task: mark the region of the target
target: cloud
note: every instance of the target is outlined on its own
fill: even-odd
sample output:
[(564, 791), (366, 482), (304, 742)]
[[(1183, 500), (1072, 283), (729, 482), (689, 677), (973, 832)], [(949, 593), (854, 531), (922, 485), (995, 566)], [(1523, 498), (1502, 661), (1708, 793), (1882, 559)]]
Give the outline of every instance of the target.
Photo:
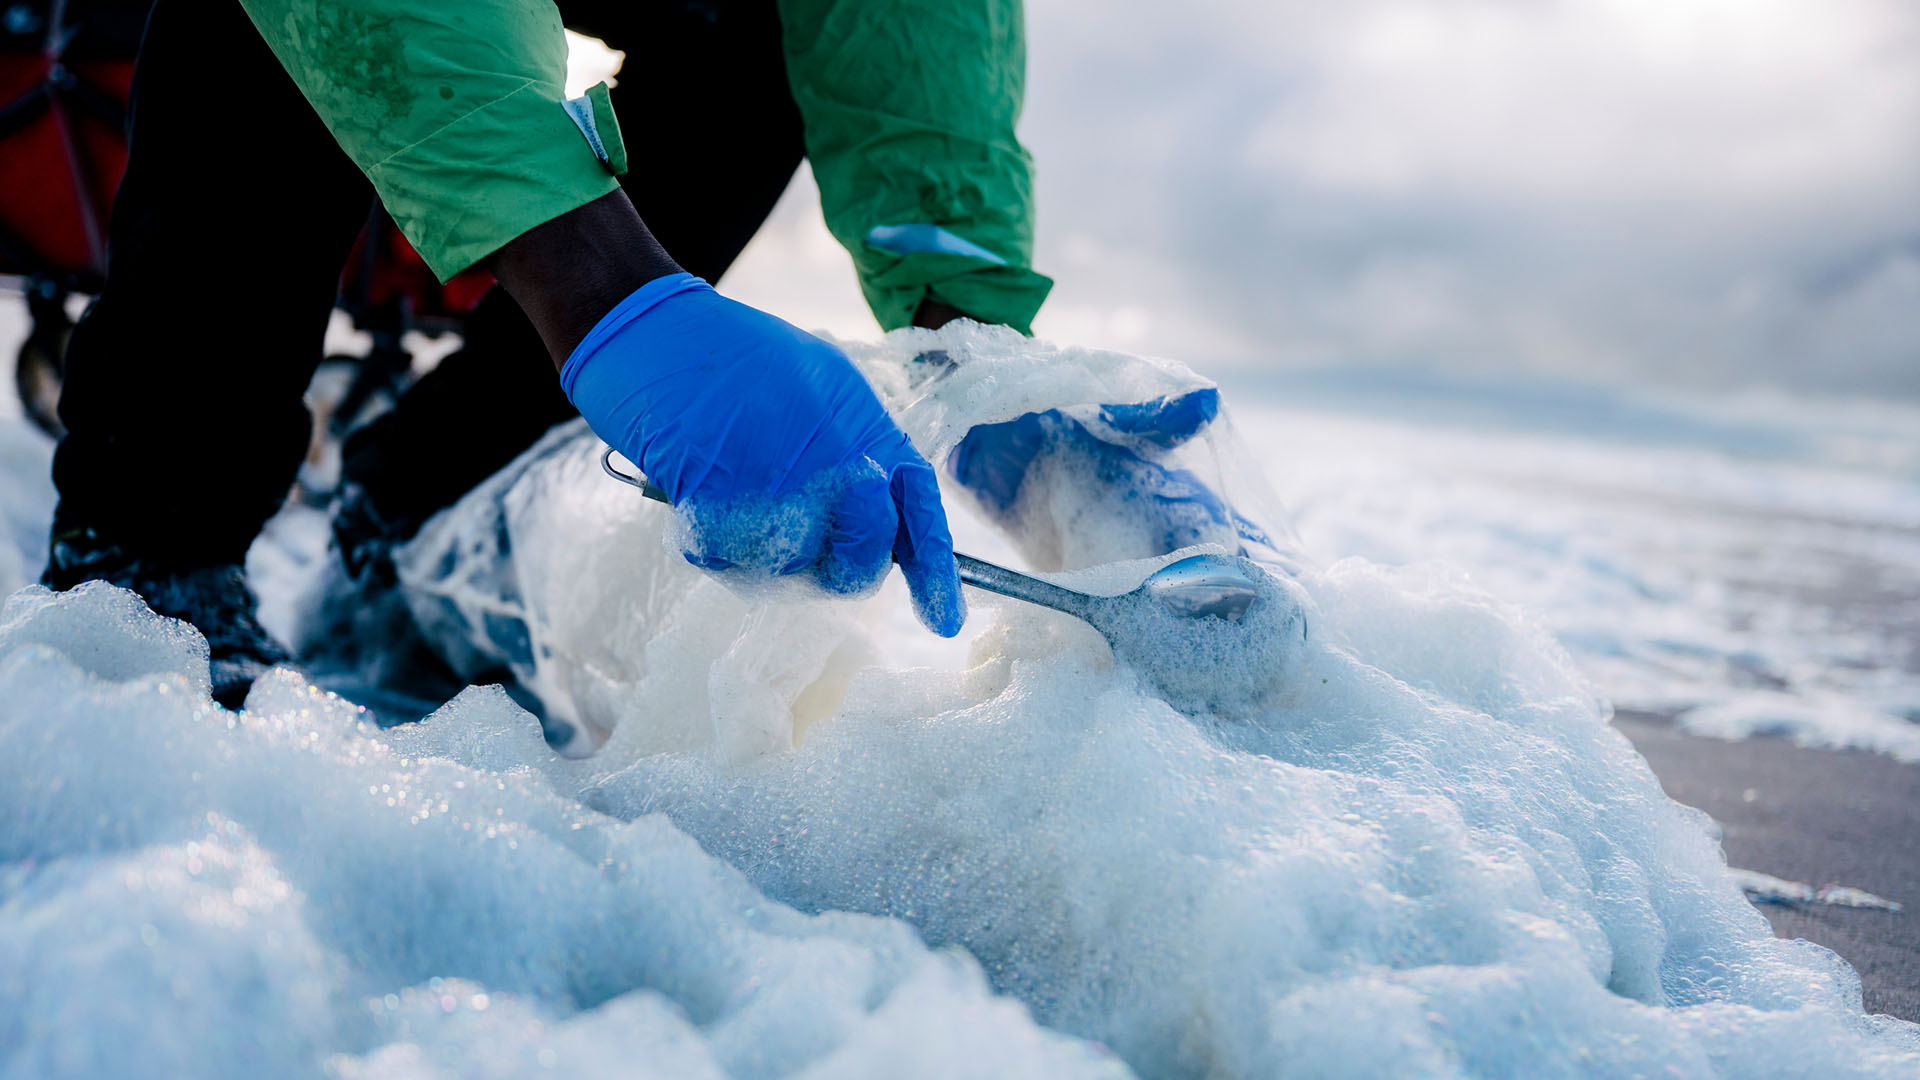
[[(1060, 283), (1037, 328), (1046, 335), (1179, 356), (1201, 364), (1400, 363), (1452, 370), (1553, 372), (1720, 387), (1755, 384), (1920, 395), (1920, 5), (1902, 0), (1238, 0), (1030, 0), (1028, 114), (1022, 130), (1040, 165), (1040, 266)], [(742, 271), (766, 302), (778, 302), (773, 241), (752, 251)], [(805, 199), (789, 199), (774, 232), (794, 244), (810, 225)], [(845, 328), (859, 302), (828, 304), (814, 288), (809, 303)]]

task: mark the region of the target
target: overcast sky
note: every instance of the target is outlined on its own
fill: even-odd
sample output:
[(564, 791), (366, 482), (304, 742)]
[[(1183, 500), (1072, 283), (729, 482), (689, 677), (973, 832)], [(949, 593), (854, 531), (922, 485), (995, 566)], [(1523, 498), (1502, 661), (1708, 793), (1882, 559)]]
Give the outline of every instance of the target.
[[(1731, 389), (1755, 384), (1920, 396), (1920, 4), (1912, 0), (1196, 0), (1029, 0), (1029, 99), (1021, 133), (1039, 161), (1039, 268), (1059, 281), (1036, 331), (1056, 339), (1176, 356), (1203, 368), (1289, 364), (1419, 365), (1454, 371), (1531, 371)], [(873, 333), (843, 255), (823, 231), (810, 184), (799, 184), (726, 286), (803, 324), (864, 336)]]

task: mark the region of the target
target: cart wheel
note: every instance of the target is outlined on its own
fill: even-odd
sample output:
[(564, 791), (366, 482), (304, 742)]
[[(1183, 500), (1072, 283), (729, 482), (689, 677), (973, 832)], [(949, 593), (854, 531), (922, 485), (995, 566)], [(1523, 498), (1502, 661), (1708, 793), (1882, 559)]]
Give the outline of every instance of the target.
[(67, 335), (65, 327), (49, 334), (36, 329), (22, 345), (17, 356), (14, 375), (15, 387), (24, 412), (34, 425), (56, 440), (65, 433), (58, 417), (58, 407), (62, 385), (61, 364)]

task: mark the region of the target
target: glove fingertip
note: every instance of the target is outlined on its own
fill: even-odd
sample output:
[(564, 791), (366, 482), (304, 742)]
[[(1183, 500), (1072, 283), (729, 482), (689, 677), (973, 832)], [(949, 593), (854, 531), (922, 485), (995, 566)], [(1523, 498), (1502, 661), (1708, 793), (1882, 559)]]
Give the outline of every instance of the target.
[(926, 600), (916, 595), (914, 604), (917, 617), (931, 631), (940, 637), (950, 639), (956, 637), (964, 626), (967, 614), (965, 599), (960, 589), (956, 575), (952, 580), (951, 592), (930, 589)]
[(967, 612), (955, 562), (950, 546), (943, 550), (920, 551), (910, 562), (901, 562), (901, 569), (909, 587), (916, 616), (930, 631), (943, 638), (956, 637), (964, 625)]
[(937, 476), (929, 465), (919, 460), (896, 467), (891, 478), (892, 492), (899, 516), (899, 527), (894, 546), (894, 557), (906, 579), (918, 619), (932, 632), (947, 639), (956, 636), (964, 624), (967, 609), (960, 585), (950, 532), (940, 500)]

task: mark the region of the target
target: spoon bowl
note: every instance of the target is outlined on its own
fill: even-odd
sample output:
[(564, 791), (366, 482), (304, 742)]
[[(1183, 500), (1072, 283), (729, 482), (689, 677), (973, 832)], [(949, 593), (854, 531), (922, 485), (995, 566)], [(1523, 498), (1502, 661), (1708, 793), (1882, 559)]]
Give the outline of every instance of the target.
[(1242, 619), (1260, 596), (1256, 581), (1236, 560), (1223, 555), (1199, 554), (1176, 561), (1156, 571), (1138, 587), (1169, 612), (1187, 618), (1217, 618), (1233, 621)]
[(1067, 613), (1088, 622), (1105, 637), (1118, 659), (1148, 677), (1162, 697), (1178, 710), (1236, 717), (1252, 714), (1292, 686), (1309, 638), (1305, 606), (1297, 590), (1249, 559), (1205, 552), (1174, 561), (1154, 572), (1132, 591), (1114, 596), (1098, 596), (1070, 589), (957, 553), (963, 583)]

